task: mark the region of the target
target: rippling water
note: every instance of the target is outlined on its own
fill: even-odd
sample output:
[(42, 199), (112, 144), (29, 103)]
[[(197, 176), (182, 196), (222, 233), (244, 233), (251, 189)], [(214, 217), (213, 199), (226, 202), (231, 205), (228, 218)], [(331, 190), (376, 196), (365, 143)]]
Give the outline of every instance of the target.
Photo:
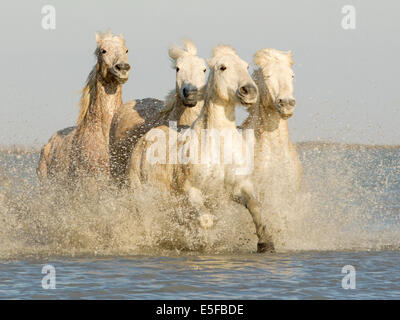
[[(151, 192), (133, 196), (112, 192), (93, 201), (81, 196), (67, 196), (53, 190), (44, 190), (38, 187), (34, 170), (38, 157), (37, 153), (0, 153), (0, 292), (0, 298), (58, 298), (201, 299), (222, 299), (226, 298), (261, 299), (266, 298), (313, 299), (326, 298), (343, 299), (400, 298), (400, 149), (303, 146), (300, 151), (304, 169), (304, 192), (279, 208), (270, 222), (275, 228), (276, 254), (254, 254), (256, 241), (250, 216), (236, 204), (224, 203), (214, 209), (219, 221), (215, 228), (208, 232), (194, 230), (187, 222), (187, 216), (170, 202), (179, 200)], [(42, 289), (42, 267), (48, 263), (56, 268), (56, 290)], [(356, 271), (356, 289), (342, 289), (342, 267), (346, 265), (353, 265)]]
[[(47, 259), (39, 261), (11, 261), (2, 263), (0, 267), (0, 298), (71, 299), (85, 298), (90, 299), (400, 299), (400, 257), (397, 251), (379, 251), (377, 252), (304, 252), (280, 253), (272, 255), (219, 255), (137, 256), (126, 258), (116, 257), (102, 258), (56, 259)], [(44, 263), (51, 263), (56, 269), (56, 289), (43, 289), (41, 269)], [(356, 272), (356, 289), (343, 289), (341, 283), (344, 276), (341, 272), (343, 265), (354, 265)]]

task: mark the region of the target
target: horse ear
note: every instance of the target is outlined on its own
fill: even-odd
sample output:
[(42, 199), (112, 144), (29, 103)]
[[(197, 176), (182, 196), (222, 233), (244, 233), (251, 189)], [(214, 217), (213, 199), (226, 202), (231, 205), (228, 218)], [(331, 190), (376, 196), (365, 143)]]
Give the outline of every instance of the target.
[(190, 40), (188, 39), (184, 39), (183, 42), (185, 50), (191, 55), (193, 56), (197, 55), (197, 48), (194, 43)]
[(119, 34), (119, 36), (118, 36), (121, 42), (125, 47), (126, 45), (126, 41), (124, 37), (123, 38), (123, 34)]
[(287, 50), (287, 53), (289, 60), (290, 65), (294, 64), (293, 63), (292, 52), (290, 49), (288, 52)]
[(123, 44), (125, 45), (126, 42), (124, 37), (122, 33), (118, 35), (118, 36)]
[(96, 31), (95, 33), (95, 38), (97, 43), (99, 44), (100, 42), (101, 37), (100, 36)]
[(259, 50), (254, 54), (253, 59), (254, 64), (258, 66), (259, 67), (265, 64), (265, 57), (267, 53), (266, 54), (266, 49), (263, 49)]
[(206, 61), (210, 69), (214, 67), (215, 63), (215, 59), (213, 58), (210, 58), (206, 59)]
[(169, 48), (168, 53), (170, 57), (172, 60), (176, 60), (184, 54), (184, 50), (183, 50), (179, 47), (176, 45), (174, 45)]

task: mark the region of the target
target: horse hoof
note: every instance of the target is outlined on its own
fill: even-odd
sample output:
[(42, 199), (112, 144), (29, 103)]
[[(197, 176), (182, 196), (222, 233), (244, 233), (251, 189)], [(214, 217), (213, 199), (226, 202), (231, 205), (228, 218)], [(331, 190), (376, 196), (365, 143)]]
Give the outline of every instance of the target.
[(275, 251), (275, 250), (274, 246), (272, 242), (262, 242), (257, 244), (257, 253), (263, 253), (267, 252), (274, 253)]
[(203, 229), (207, 229), (211, 228), (214, 224), (213, 217), (211, 214), (203, 214), (198, 218), (200, 223), (200, 225)]

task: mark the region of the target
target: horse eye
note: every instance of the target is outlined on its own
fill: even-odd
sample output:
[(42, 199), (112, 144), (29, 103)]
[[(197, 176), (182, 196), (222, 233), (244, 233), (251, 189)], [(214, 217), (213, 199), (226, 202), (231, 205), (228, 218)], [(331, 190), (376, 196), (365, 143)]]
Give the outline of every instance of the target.
[(223, 71), (227, 69), (228, 68), (224, 65), (221, 65), (220, 68), (221, 71)]
[(179, 72), (180, 68), (179, 70), (179, 67), (176, 67), (176, 72)]
[(205, 69), (203, 70), (204, 74), (207, 70)]
[(105, 54), (107, 51), (103, 49), (101, 51), (102, 54)]
[(126, 53), (127, 54), (129, 50), (127, 48)]

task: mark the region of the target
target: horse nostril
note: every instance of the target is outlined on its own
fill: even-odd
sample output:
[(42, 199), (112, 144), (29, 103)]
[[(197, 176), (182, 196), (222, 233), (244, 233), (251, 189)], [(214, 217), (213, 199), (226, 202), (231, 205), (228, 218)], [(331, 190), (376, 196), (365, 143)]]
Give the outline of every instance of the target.
[(240, 87), (239, 89), (239, 93), (240, 95), (252, 98), (256, 97), (258, 93), (257, 88), (252, 84), (247, 84), (245, 85)]
[(246, 95), (248, 94), (248, 88), (247, 90), (246, 86), (241, 86), (239, 90), (241, 94)]
[(115, 68), (119, 71), (123, 70), (128, 71), (129, 71), (131, 67), (130, 66), (128, 63), (119, 63), (115, 65)]
[(185, 87), (182, 91), (184, 98), (193, 97), (195, 97), (198, 91), (197, 88), (189, 87), (190, 88)]
[(289, 99), (289, 105), (291, 106), (295, 106), (296, 104), (296, 100), (294, 99)]

